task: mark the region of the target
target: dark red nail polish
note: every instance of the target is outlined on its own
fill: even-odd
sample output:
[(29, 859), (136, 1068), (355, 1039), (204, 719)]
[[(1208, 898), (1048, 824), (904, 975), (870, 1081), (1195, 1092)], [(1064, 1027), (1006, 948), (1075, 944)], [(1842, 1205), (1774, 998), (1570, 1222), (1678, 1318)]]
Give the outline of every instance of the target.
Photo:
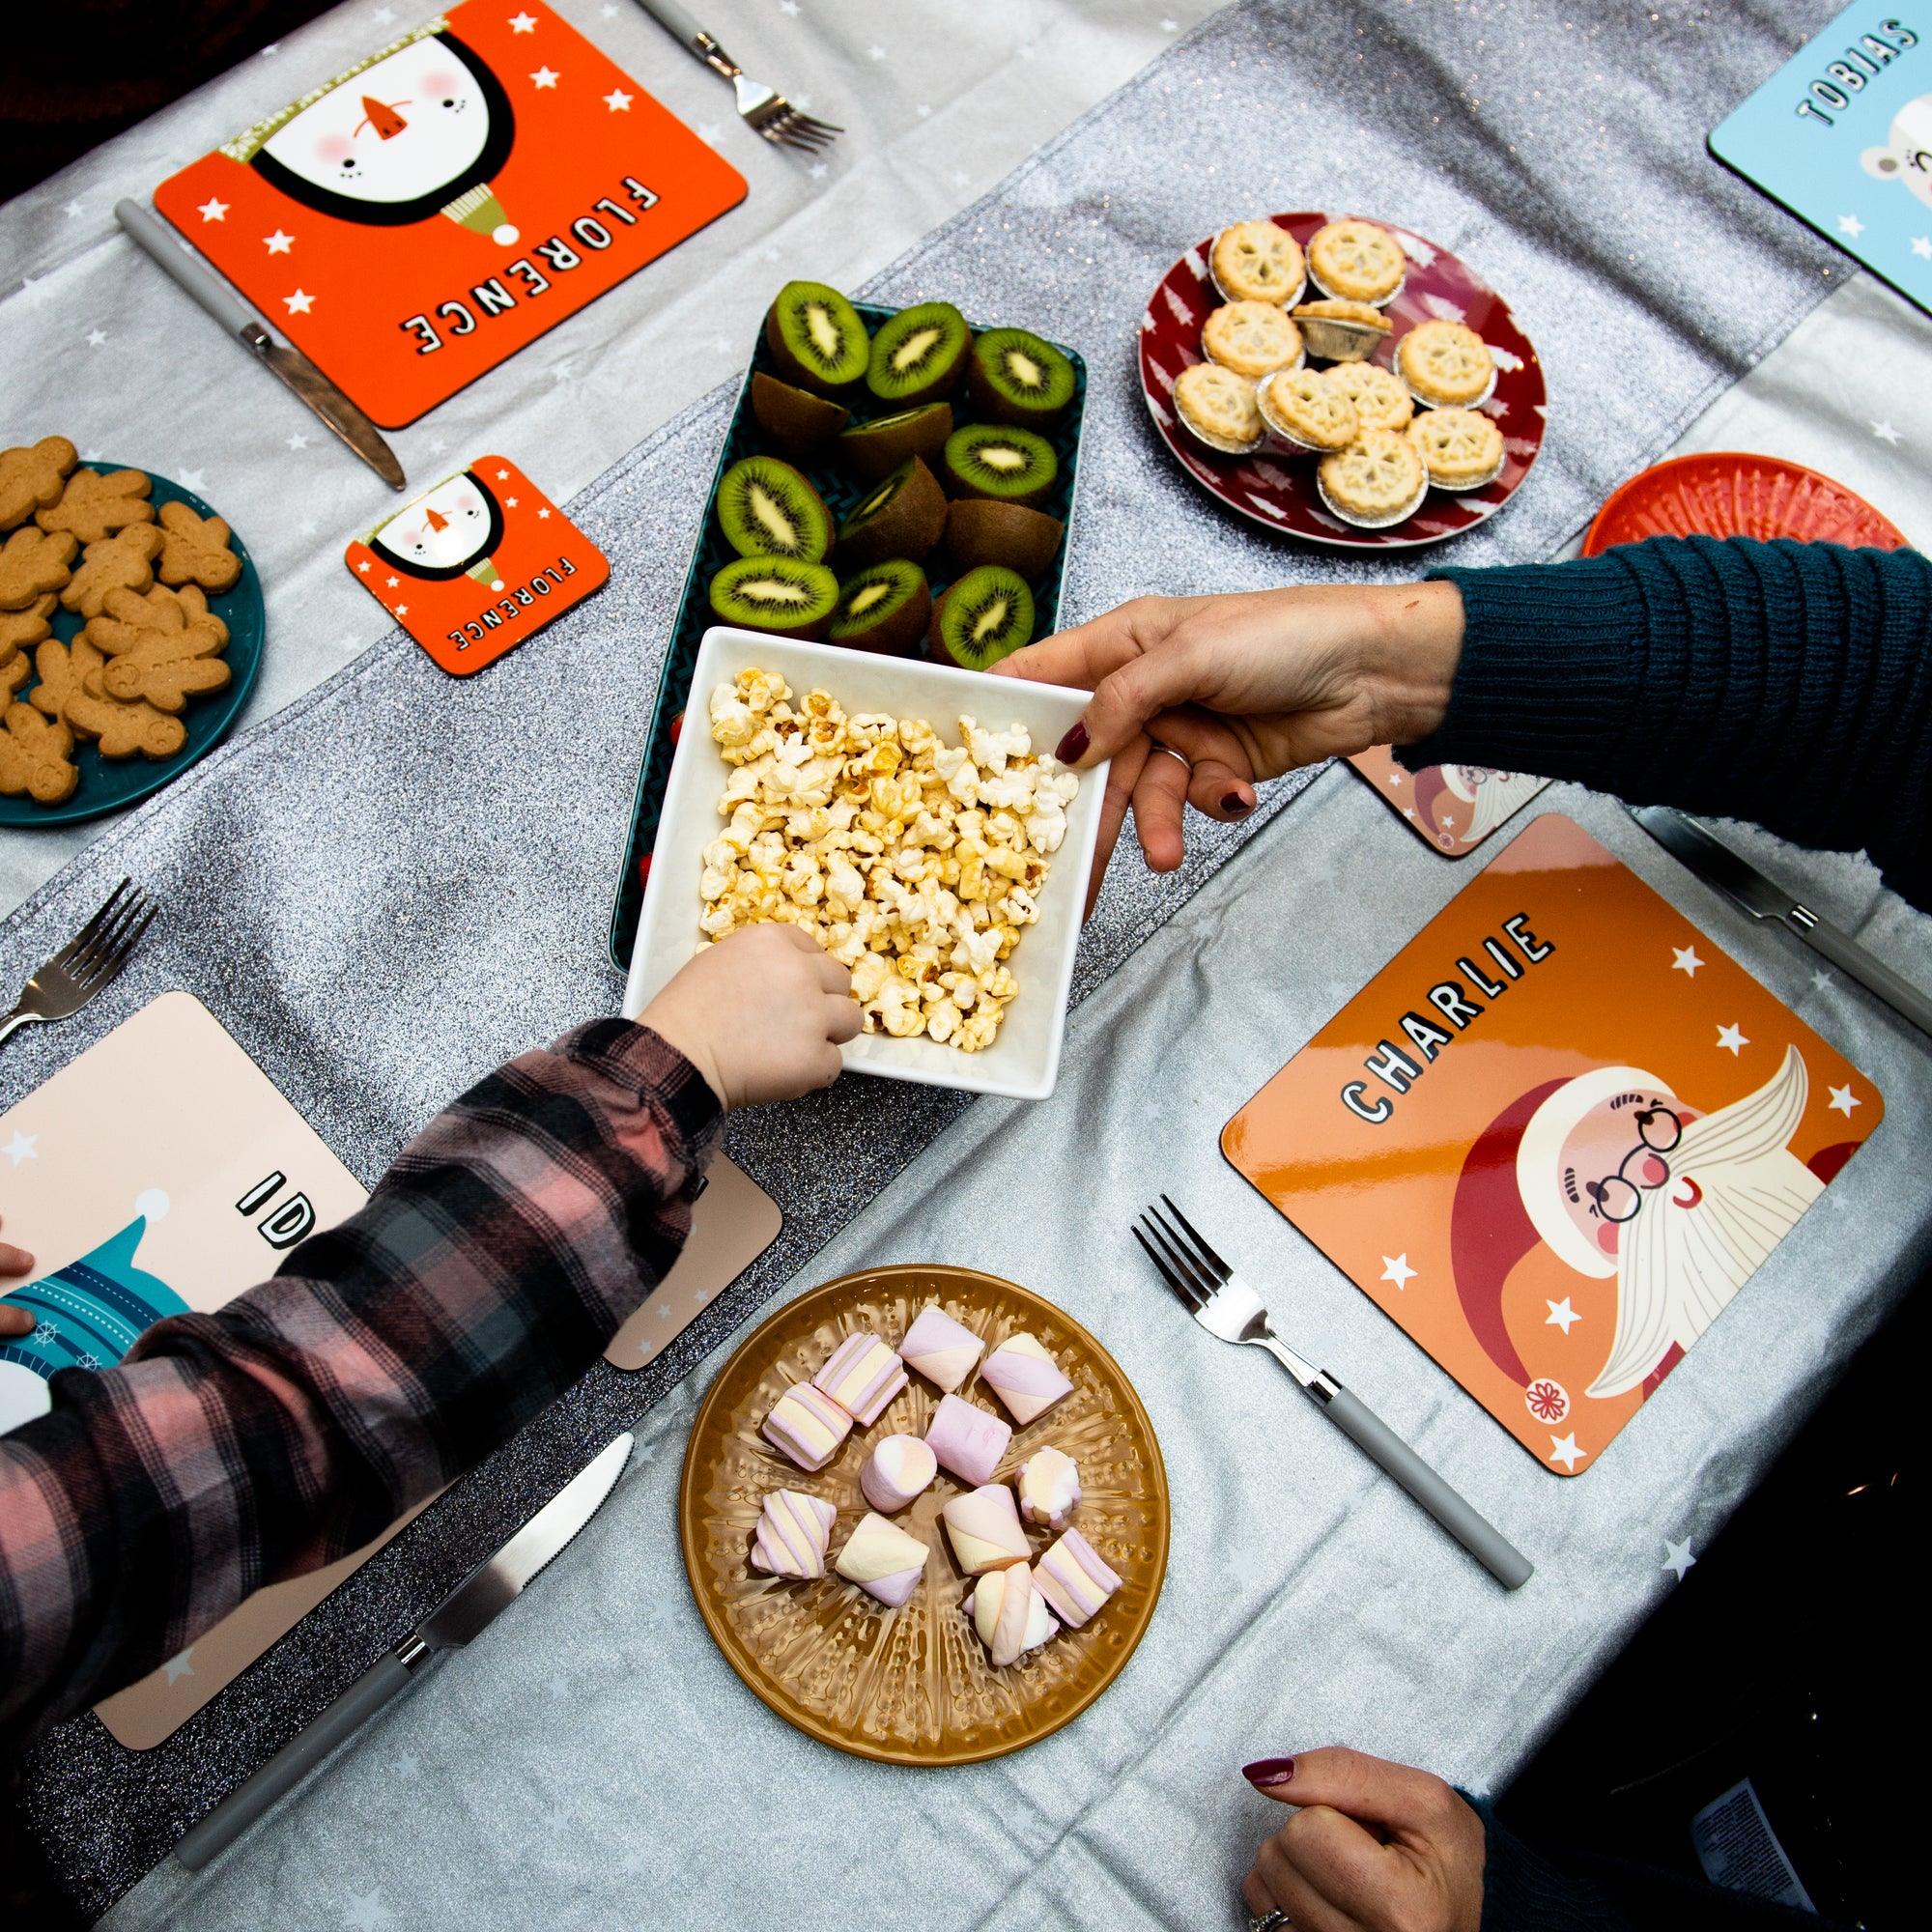
[(1289, 1757), (1262, 1760), (1243, 1767), (1242, 1775), (1259, 1789), (1277, 1788), (1291, 1781), (1294, 1772), (1294, 1759)]
[(1252, 808), (1237, 792), (1231, 792), (1225, 795), (1221, 803), (1224, 811), (1238, 815), (1243, 814)]
[(1086, 752), (1090, 743), (1090, 736), (1084, 723), (1076, 723), (1065, 735), (1056, 749), (1056, 756), (1063, 764), (1075, 764)]

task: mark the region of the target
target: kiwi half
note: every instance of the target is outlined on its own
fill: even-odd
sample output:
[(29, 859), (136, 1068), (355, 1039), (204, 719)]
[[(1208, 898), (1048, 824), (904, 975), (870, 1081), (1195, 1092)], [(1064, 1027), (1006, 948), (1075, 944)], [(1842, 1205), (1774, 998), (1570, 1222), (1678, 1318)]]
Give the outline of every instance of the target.
[(955, 570), (962, 574), (987, 564), (1005, 565), (1030, 582), (1037, 581), (1058, 553), (1065, 530), (1063, 523), (1041, 512), (1013, 502), (963, 497), (950, 504), (946, 528), (947, 551)]
[(860, 570), (894, 556), (923, 563), (943, 533), (947, 512), (946, 497), (929, 469), (917, 456), (908, 458), (864, 497), (838, 530), (838, 555), (841, 569)]
[(967, 669), (985, 670), (1031, 641), (1035, 618), (1034, 599), (1026, 582), (1014, 572), (1000, 566), (981, 566), (956, 581), (942, 596), (933, 611), (928, 637), (930, 655), (942, 662), (950, 661)]
[(926, 632), (933, 605), (924, 572), (916, 564), (901, 558), (891, 558), (850, 576), (840, 586), (838, 606), (827, 635), (832, 643), (877, 653), (902, 654)]
[(904, 404), (922, 403), (952, 392), (968, 362), (973, 340), (969, 326), (957, 308), (949, 302), (933, 301), (905, 308), (881, 325), (871, 343), (866, 378), (868, 390), (883, 402)]
[(831, 568), (819, 563), (766, 556), (741, 556), (723, 567), (710, 582), (709, 600), (713, 612), (724, 623), (795, 639), (818, 639), (824, 637), (838, 602), (838, 582)]
[(1076, 390), (1075, 371), (1069, 358), (1052, 344), (1023, 328), (1003, 328), (986, 331), (975, 342), (968, 383), (973, 400), (983, 414), (996, 421), (1037, 427), (1055, 421), (1072, 401)]
[(856, 384), (867, 375), (868, 349), (867, 331), (855, 308), (843, 295), (827, 285), (807, 281), (790, 281), (781, 289), (767, 314), (764, 340), (782, 379), (823, 394), (834, 395)]
[(1040, 436), (1025, 429), (978, 422), (955, 430), (947, 441), (942, 459), (945, 483), (951, 495), (1009, 501), (1032, 507), (1051, 490), (1057, 471), (1057, 459), (1051, 445)]
[(752, 375), (750, 403), (756, 421), (788, 454), (806, 454), (819, 447), (840, 432), (850, 420), (849, 409), (759, 371)]
[(806, 477), (793, 467), (774, 457), (758, 455), (742, 459), (727, 468), (717, 488), (716, 502), (720, 527), (730, 546), (744, 556), (775, 556), (807, 562), (819, 562), (831, 549), (835, 526), (830, 511)]
[(879, 480), (910, 457), (918, 456), (929, 466), (936, 466), (954, 425), (951, 404), (939, 402), (900, 411), (844, 430), (838, 437), (838, 449), (859, 475), (867, 480)]

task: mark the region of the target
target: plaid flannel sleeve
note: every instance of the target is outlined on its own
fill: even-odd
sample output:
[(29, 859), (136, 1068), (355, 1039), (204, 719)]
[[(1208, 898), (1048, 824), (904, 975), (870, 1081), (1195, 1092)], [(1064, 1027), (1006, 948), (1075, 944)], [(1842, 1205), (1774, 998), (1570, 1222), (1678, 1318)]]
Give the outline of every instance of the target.
[(294, 1249), (276, 1276), (214, 1312), (170, 1318), (148, 1331), (118, 1369), (55, 1377), (51, 1413), (0, 1437), (0, 1760), (40, 1729), (141, 1676), (189, 1643), (262, 1583), (345, 1554), (487, 1454), (580, 1377), (676, 1259), (689, 1229), (691, 1193), (721, 1133), (721, 1105), (698, 1072), (653, 1032), (609, 1019), (581, 1028), (484, 1078), (409, 1145), (358, 1214)]

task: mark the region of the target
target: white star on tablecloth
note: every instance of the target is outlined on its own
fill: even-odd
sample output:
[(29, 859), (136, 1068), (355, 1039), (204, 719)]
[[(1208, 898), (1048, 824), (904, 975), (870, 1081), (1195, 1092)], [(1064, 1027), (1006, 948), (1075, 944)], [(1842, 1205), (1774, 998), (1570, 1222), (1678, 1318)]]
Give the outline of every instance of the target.
[(1849, 1122), (1854, 1108), (1862, 1102), (1853, 1094), (1849, 1082), (1842, 1087), (1830, 1088), (1831, 1097), (1828, 1110), (1840, 1111)]
[(608, 109), (612, 112), (629, 111), (633, 97), (620, 89), (614, 89), (602, 99)]
[(808, 170), (809, 176), (814, 180), (823, 180), (829, 172), (827, 164), (821, 163), (814, 163)]
[(797, 0), (780, 0), (780, 11), (789, 16), (797, 16), (801, 11)]
[(198, 206), (197, 211), (204, 222), (224, 220), (230, 205), (224, 203), (212, 196), (209, 201)]
[(620, 10), (615, 4), (605, 4), (600, 10), (602, 16), (608, 19), (616, 17)]
[(167, 1684), (172, 1685), (181, 1678), (192, 1675), (191, 1647), (165, 1662), (164, 1666)]
[(1810, 983), (1814, 990), (1822, 992), (1835, 983), (1830, 972), (1820, 969), (1810, 975)]
[(25, 1135), (16, 1129), (10, 1144), (3, 1150), (11, 1158), (13, 1167), (17, 1168), (25, 1160), (38, 1157), (37, 1147), (38, 1135)]
[(294, 432), (286, 440), (286, 446), (292, 451), (301, 450), (307, 446), (307, 439), (299, 432)]
[(1406, 1252), (1393, 1258), (1383, 1256), (1384, 1269), (1378, 1280), (1392, 1283), (1401, 1291), (1406, 1292), (1406, 1281), (1416, 1278), (1419, 1272), (1408, 1265)]
[(1864, 231), (1865, 224), (1854, 214), (1847, 214), (1838, 218), (1836, 225), (1840, 232), (1853, 239), (1859, 238)]
[(526, 13), (522, 13), (509, 18), (508, 23), (514, 34), (533, 33), (537, 23), (534, 17)]
[(716, 145), (722, 133), (721, 124), (696, 123), (694, 128), (699, 138), (709, 145)]
[(796, 92), (790, 98), (791, 103), (802, 111), (810, 108), (810, 97), (803, 92)]
[(379, 1890), (364, 1894), (351, 1894), (339, 1920), (346, 1932), (382, 1932), (395, 1922), (394, 1915), (383, 1900)]
[(302, 519), (298, 526), (299, 533), (306, 536), (315, 534), (318, 525), (314, 519)]
[(1743, 1046), (1750, 1043), (1748, 1037), (1743, 1035), (1739, 1025), (1719, 1026), (1717, 1045), (1721, 1049), (1730, 1051), (1734, 1058), (1738, 1057)]
[(1704, 963), (1695, 952), (1694, 946), (1681, 949), (1673, 948), (1674, 959), (1673, 970), (1683, 970), (1687, 976), (1693, 979), (1695, 973)]
[(868, 57), (875, 61), (883, 61), (887, 56), (887, 50), (881, 46), (875, 44), (867, 49)]
[(1565, 1297), (1562, 1301), (1547, 1301), (1549, 1312), (1545, 1325), (1558, 1325), (1566, 1336), (1581, 1317), (1575, 1312), (1569, 1297)]
[(420, 1763), (413, 1753), (402, 1752), (392, 1762), (391, 1769), (397, 1776), (407, 1778), (414, 1778), (420, 1776)]
[(83, 204), (77, 200), (71, 200), (65, 205), (64, 212), (70, 218), (77, 217), (84, 213)]
[(538, 90), (548, 89), (554, 90), (560, 76), (558, 72), (550, 69), (547, 64), (529, 75)]
[(90, 347), (97, 347), (103, 346), (108, 340), (106, 332), (97, 327), (88, 333), (86, 340)]
[(1666, 1557), (1661, 1568), (1673, 1573), (1677, 1580), (1681, 1581), (1690, 1568), (1694, 1567), (1697, 1560), (1691, 1552), (1690, 1541), (1687, 1538), (1680, 1543), (1664, 1538), (1663, 1545), (1666, 1551)]
[(438, 437), (430, 440), (428, 446), (430, 453), (440, 455), (446, 450), (447, 444), (444, 439)]
[(1030, 61), (1036, 57), (1037, 49), (1031, 44), (1019, 46), (1016, 50), (1019, 59)]
[(1553, 1463), (1561, 1462), (1567, 1472), (1573, 1472), (1577, 1463), (1585, 1458), (1586, 1452), (1578, 1447), (1574, 1431), (1563, 1436), (1551, 1435), (1552, 1448), (1548, 1460)]
[(1914, 239), (1910, 245), (1913, 255), (1932, 261), (1932, 237), (1921, 237)]
[(1871, 430), (1875, 439), (1885, 441), (1891, 446), (1896, 446), (1901, 440), (1901, 434), (1887, 420), (1871, 421)]
[(270, 254), (287, 254), (292, 246), (294, 238), (278, 227), (274, 234), (263, 239)]
[(290, 314), (307, 314), (311, 312), (314, 298), (303, 291), (298, 287), (293, 294), (282, 298)]
[(1159, 22), (1162, 30), (1169, 33), (1179, 32), (1179, 24), (1176, 19), (1164, 18)]
[(201, 469), (182, 470), (177, 480), (183, 488), (198, 494), (205, 486), (205, 471)]
[(920, 104), (915, 110), (920, 118), (927, 118), (932, 114), (932, 107), (928, 104)]
[(952, 179), (956, 185), (963, 186), (967, 185), (970, 181), (969, 175), (963, 171), (954, 171)]
[(387, 6), (376, 8), (371, 16), (373, 21), (378, 24), (384, 25), (392, 23), (395, 17), (393, 10)]

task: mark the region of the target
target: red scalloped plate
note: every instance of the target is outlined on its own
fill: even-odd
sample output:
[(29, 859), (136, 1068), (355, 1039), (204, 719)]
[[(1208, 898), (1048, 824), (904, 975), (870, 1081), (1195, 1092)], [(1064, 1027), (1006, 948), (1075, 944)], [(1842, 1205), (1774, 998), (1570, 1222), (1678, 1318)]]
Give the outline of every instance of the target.
[[(1142, 321), (1139, 351), (1142, 390), (1157, 431), (1182, 468), (1210, 495), (1250, 522), (1319, 544), (1364, 551), (1408, 549), (1441, 541), (1487, 522), (1521, 485), (1540, 449), (1546, 430), (1547, 393), (1537, 354), (1500, 298), (1456, 257), (1425, 238), (1378, 220), (1398, 241), (1409, 262), (1404, 288), (1384, 308), (1395, 328), (1374, 358), (1387, 365), (1402, 335), (1418, 323), (1434, 319), (1464, 321), (1498, 354), (1497, 388), (1482, 409), (1499, 422), (1505, 440), (1505, 465), (1494, 481), (1481, 490), (1453, 494), (1432, 489), (1415, 515), (1385, 530), (1358, 529), (1332, 516), (1316, 492), (1315, 458), (1269, 440), (1246, 457), (1216, 456), (1194, 443), (1178, 425), (1170, 399), (1180, 371), (1202, 359), (1199, 335), (1208, 314), (1222, 301), (1208, 273), (1211, 236), (1189, 250), (1168, 272), (1154, 293)], [(1304, 244), (1327, 221), (1358, 217), (1296, 211), (1270, 217)]]
[(1907, 547), (1907, 538), (1872, 506), (1838, 482), (1795, 463), (1746, 452), (1703, 452), (1665, 460), (1635, 475), (1613, 493), (1593, 520), (1581, 553), (1593, 557), (1611, 546), (1662, 535), (1743, 536), (1764, 540), (1785, 538), (1892, 550)]

